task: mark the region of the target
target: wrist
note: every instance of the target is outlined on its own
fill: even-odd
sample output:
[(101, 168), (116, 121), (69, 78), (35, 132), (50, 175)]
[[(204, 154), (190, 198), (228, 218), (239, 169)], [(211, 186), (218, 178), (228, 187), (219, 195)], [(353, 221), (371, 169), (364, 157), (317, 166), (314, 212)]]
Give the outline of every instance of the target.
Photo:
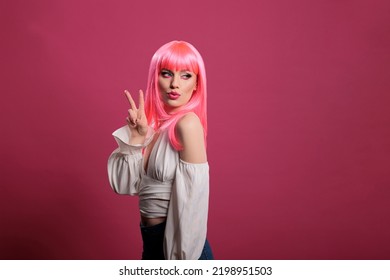
[(139, 135), (135, 135), (133, 134), (129, 141), (129, 145), (139, 145), (144, 143), (146, 138), (146, 134), (145, 136)]

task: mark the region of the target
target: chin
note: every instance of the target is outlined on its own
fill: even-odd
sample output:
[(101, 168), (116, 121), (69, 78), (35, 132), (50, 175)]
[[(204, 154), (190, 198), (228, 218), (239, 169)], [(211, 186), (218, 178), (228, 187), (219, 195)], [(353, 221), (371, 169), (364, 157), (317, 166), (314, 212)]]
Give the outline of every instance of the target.
[(168, 113), (172, 112), (179, 111), (182, 106), (181, 104), (180, 106), (176, 105), (177, 106), (170, 104), (165, 104), (165, 111)]

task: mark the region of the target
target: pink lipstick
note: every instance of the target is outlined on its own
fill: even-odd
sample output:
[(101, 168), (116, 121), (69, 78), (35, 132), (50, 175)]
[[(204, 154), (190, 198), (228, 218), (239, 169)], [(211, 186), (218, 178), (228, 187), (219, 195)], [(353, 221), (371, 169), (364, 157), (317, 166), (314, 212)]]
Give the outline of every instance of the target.
[(174, 100), (178, 99), (180, 96), (180, 94), (176, 92), (172, 92), (174, 91), (167, 93), (169, 99)]

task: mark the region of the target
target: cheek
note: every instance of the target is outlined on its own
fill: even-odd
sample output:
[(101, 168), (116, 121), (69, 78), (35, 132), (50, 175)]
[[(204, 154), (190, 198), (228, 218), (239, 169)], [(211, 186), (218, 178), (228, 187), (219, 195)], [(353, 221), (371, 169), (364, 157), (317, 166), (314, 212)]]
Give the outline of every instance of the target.
[(159, 88), (163, 88), (163, 83), (160, 78), (158, 81), (158, 86)]
[(196, 83), (192, 82), (188, 84), (187, 86), (187, 90), (191, 95), (192, 93), (195, 89), (196, 87)]
[(158, 85), (161, 89), (165, 89), (165, 88), (169, 87), (169, 79), (163, 78), (160, 77), (158, 80)]
[(192, 87), (188, 89), (187, 96), (187, 100), (190, 100), (192, 97), (194, 93), (194, 88)]

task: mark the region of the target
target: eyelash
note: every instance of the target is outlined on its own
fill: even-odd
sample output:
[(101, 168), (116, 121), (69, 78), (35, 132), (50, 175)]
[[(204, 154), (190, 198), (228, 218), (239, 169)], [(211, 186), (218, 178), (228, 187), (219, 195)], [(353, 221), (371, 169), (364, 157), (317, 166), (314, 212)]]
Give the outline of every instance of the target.
[[(161, 75), (166, 78), (174, 76), (173, 75), (173, 73), (169, 71), (163, 70), (162, 72), (161, 70)], [(193, 76), (192, 75), (187, 73), (188, 74), (184, 74), (180, 76), (183, 77), (185, 79), (189, 79)]]
[(161, 70), (161, 75), (164, 77), (172, 77), (172, 73), (168, 71), (163, 70), (162, 72)]

